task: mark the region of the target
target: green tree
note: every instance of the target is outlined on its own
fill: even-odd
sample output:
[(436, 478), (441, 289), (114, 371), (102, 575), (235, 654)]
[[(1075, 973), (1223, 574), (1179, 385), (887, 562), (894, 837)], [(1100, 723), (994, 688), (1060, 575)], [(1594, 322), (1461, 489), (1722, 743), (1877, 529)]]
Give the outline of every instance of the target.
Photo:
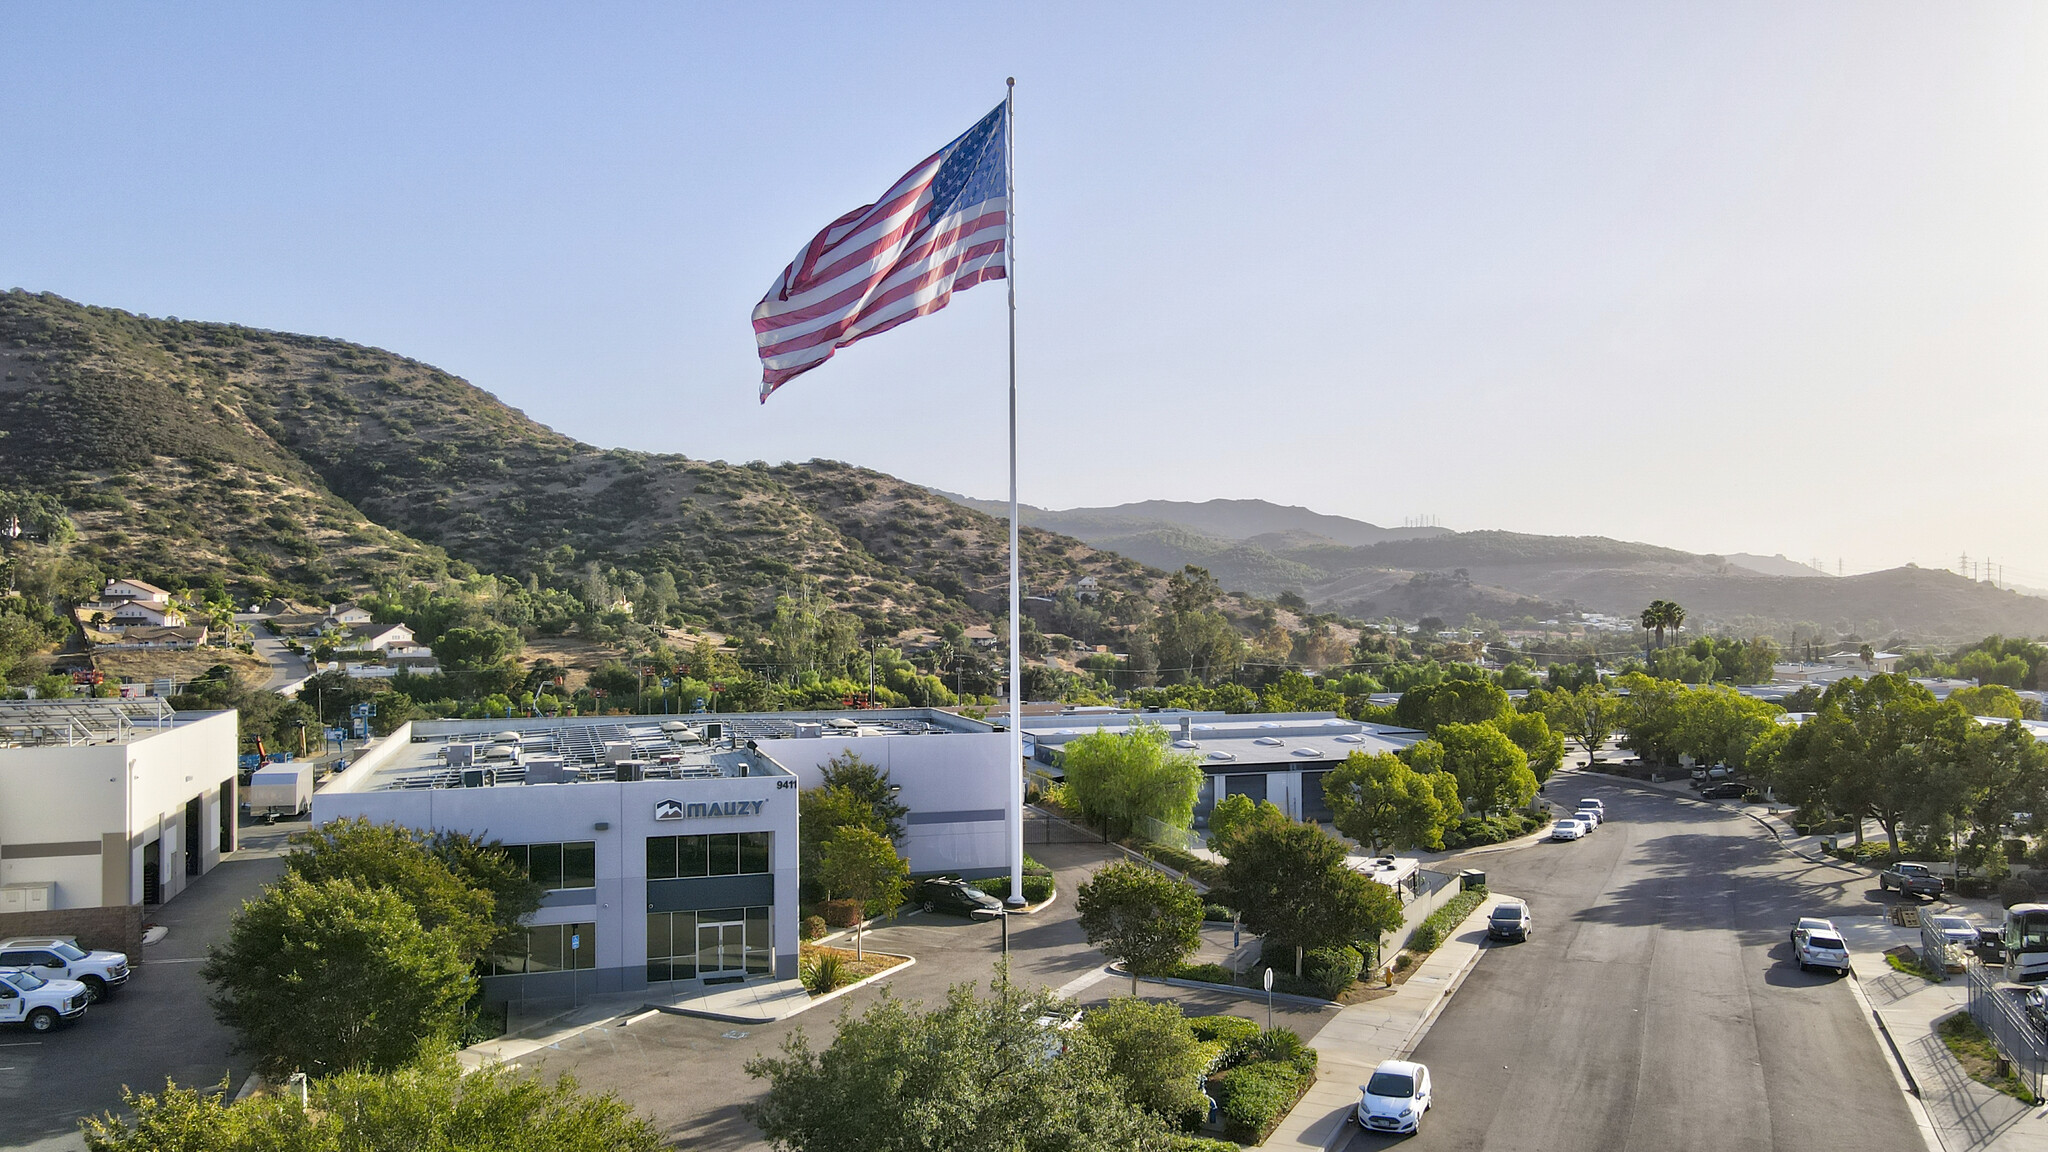
[(1686, 614), (1684, 609), (1675, 602), (1659, 599), (1654, 601), (1642, 611), (1640, 619), (1643, 628), (1654, 630), (1657, 646), (1660, 650), (1664, 644), (1666, 629), (1676, 630), (1682, 626)]
[(1212, 1054), (1196, 1037), (1178, 1003), (1152, 1003), (1133, 997), (1115, 998), (1087, 1012), (1082, 1021), (1083, 1044), (1100, 1050), (1110, 1076), (1117, 1082), (1123, 1099), (1173, 1127), (1190, 1126), (1207, 1112), (1201, 1082)]
[(424, 851), (472, 889), (483, 894), (490, 902), (490, 919), (493, 935), (487, 949), (494, 955), (518, 955), (524, 950), (526, 924), (546, 894), (546, 886), (532, 878), (496, 841), (487, 842), (469, 834), (447, 829), (419, 835), (419, 842)]
[(1127, 1102), (1105, 1065), (1105, 1053), (1085, 1043), (1058, 1057), (1059, 1038), (1038, 1021), (1072, 1015), (1072, 1005), (1043, 990), (1028, 992), (1009, 982), (1004, 974), (992, 983), (990, 996), (979, 996), (971, 985), (955, 985), (940, 1008), (920, 1014), (886, 992), (859, 1018), (843, 1011), (830, 1047), (818, 1052), (800, 1028), (785, 1039), (777, 1056), (752, 1059), (744, 1067), (749, 1075), (767, 1082), (766, 1094), (741, 1109), (779, 1152), (984, 1152), (1165, 1152), (1169, 1140), (1156, 1119)]
[(1288, 820), (1283, 811), (1269, 800), (1254, 801), (1244, 793), (1231, 793), (1217, 801), (1210, 813), (1208, 842), (1212, 850), (1228, 856), (1230, 841), (1253, 824), (1270, 822), (1284, 824)]
[(1120, 860), (1104, 866), (1077, 889), (1076, 904), (1079, 922), (1090, 944), (1129, 967), (1135, 996), (1138, 975), (1167, 974), (1199, 946), (1204, 901), (1193, 885), (1132, 861)]
[(520, 640), (517, 634), (501, 627), (485, 626), (481, 627), (456, 627), (448, 629), (431, 646), (439, 663), (449, 671), (483, 671), (497, 668), (516, 655), (520, 648)]
[[(901, 904), (909, 868), (887, 837), (867, 827), (842, 826), (823, 843), (820, 877), (826, 891), (836, 897), (861, 901), (867, 917)], [(862, 927), (856, 924), (856, 957), (862, 952)]]
[(1519, 747), (1527, 758), (1528, 766), (1540, 786), (1562, 763), (1564, 744), (1563, 736), (1552, 731), (1543, 712), (1509, 713), (1490, 722)]
[(1174, 750), (1163, 727), (1141, 723), (1123, 732), (1101, 730), (1078, 737), (1064, 746), (1065, 793), (1088, 821), (1109, 836), (1126, 837), (1140, 831), (1146, 819), (1154, 819), (1171, 828), (1189, 828), (1202, 774), (1198, 756)]
[(1548, 693), (1545, 714), (1550, 727), (1579, 744), (1591, 766), (1596, 752), (1616, 731), (1624, 711), (1622, 701), (1604, 686), (1594, 683), (1571, 690)]
[(201, 974), (215, 987), (210, 1002), (221, 1022), (237, 1033), (263, 1073), (276, 1078), (298, 1069), (321, 1077), (349, 1069), (389, 1071), (453, 1043), (475, 983), (460, 943), (445, 929), (425, 930), (399, 893), (342, 879), (308, 880), (291, 871), (235, 916), (225, 942), (211, 947)]
[(1443, 748), (1442, 768), (1457, 779), (1459, 795), (1481, 815), (1525, 807), (1533, 798), (1539, 785), (1528, 764), (1528, 755), (1491, 724), (1450, 724), (1440, 728), (1435, 739)]
[(2038, 719), (2038, 707), (2031, 707), (2032, 702), (2021, 697), (2010, 687), (2000, 684), (1989, 684), (1956, 690), (1949, 695), (1947, 699), (1973, 716), (2015, 720)]
[(160, 1093), (122, 1092), (129, 1118), (106, 1115), (85, 1120), (84, 1135), (89, 1152), (354, 1152), (381, 1149), (520, 1149), (529, 1152), (655, 1152), (661, 1145), (659, 1129), (613, 1095), (585, 1095), (568, 1075), (549, 1081), (488, 1065), (466, 1075), (452, 1059), (442, 1058), (387, 1072), (351, 1071), (311, 1082), (305, 1109), (294, 1093), (277, 1093), (232, 1100), (229, 1093), (168, 1086)]
[(1367, 754), (1356, 750), (1324, 778), (1324, 796), (1333, 813), (1335, 827), (1376, 854), (1390, 846), (1439, 850), (1443, 847), (1442, 833), (1462, 811), (1455, 779), (1448, 772), (1418, 773), (1390, 753)]
[(896, 798), (901, 789), (892, 784), (888, 771), (864, 759), (859, 753), (848, 748), (830, 757), (822, 770), (822, 781), (825, 787), (843, 788), (871, 808), (876, 829), (893, 840), (900, 840), (905, 834), (905, 822), (910, 809)]
[(425, 930), (443, 932), (458, 948), (466, 962), (473, 964), (485, 957), (503, 929), (494, 921), (495, 906), (492, 894), (470, 884), (423, 846), (418, 833), (396, 825), (378, 824), (361, 817), (334, 821), (294, 836), (291, 842), (296, 850), (285, 857), (287, 872), (311, 883), (347, 879), (365, 888), (389, 890), (401, 898)]
[(807, 902), (826, 898), (822, 877), (824, 843), (842, 827), (859, 827), (883, 834), (884, 828), (869, 802), (849, 788), (824, 785), (799, 792), (799, 879)]
[(1346, 866), (1345, 844), (1314, 825), (1288, 822), (1280, 825), (1256, 824), (1236, 839), (1215, 891), (1232, 907), (1238, 909), (1247, 928), (1271, 940), (1305, 950), (1350, 945), (1358, 940), (1375, 939), (1404, 923), (1400, 901), (1390, 890)]
[(1897, 675), (1881, 674), (1866, 680), (1852, 678), (1832, 684), (1815, 715), (1797, 728), (1786, 741), (1781, 772), (1787, 798), (1800, 803), (1823, 802), (1837, 811), (1875, 818), (1885, 830), (1892, 854), (1898, 854), (1900, 826), (1907, 821), (1948, 813), (1955, 807), (1964, 745), (1974, 722), (1958, 707), (1940, 702), (1924, 687)]
[(1502, 688), (1489, 681), (1451, 680), (1436, 684), (1419, 685), (1404, 692), (1395, 709), (1395, 723), (1433, 733), (1445, 723), (1475, 724), (1510, 715), (1510, 699)]

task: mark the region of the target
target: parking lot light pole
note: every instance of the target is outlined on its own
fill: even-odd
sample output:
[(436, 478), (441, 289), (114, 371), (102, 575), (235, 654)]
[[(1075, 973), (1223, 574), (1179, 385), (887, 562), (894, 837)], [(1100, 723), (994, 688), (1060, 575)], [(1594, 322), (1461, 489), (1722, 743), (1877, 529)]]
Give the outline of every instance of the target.
[(1002, 927), (1002, 955), (1006, 960), (1009, 954), (1008, 939), (1008, 921), (1010, 914), (1007, 909), (998, 910), (982, 909), (972, 913), (977, 918), (983, 920), (1000, 920)]

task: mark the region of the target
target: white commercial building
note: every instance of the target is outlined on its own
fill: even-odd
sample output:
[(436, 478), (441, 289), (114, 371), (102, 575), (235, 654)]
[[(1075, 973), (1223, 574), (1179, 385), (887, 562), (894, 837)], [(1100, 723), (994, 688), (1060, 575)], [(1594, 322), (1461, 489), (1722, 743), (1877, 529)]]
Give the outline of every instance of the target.
[(884, 710), (846, 714), (639, 716), (420, 721), (402, 727), (367, 749), (314, 795), (314, 824), (355, 817), (420, 829), (462, 832), (505, 845), (548, 888), (522, 956), (504, 958), (483, 981), (491, 1000), (695, 987), (796, 974), (798, 947), (798, 791), (818, 784), (831, 757), (850, 750), (886, 772), (910, 812), (899, 848), (914, 871), (998, 876), (1010, 868), (1004, 832), (1009, 781), (1015, 773), (1005, 736), (978, 722), (928, 710)]
[(233, 712), (174, 712), (157, 699), (0, 702), (0, 935), (53, 931), (131, 943), (139, 936), (142, 906), (167, 901), (236, 847), (237, 715)]
[(1332, 713), (1240, 714), (1178, 711), (1143, 713), (1125, 712), (1080, 712), (1024, 718), (1027, 758), (1042, 775), (1060, 778), (1061, 748), (1069, 741), (1097, 731), (1123, 732), (1143, 723), (1163, 727), (1177, 750), (1200, 756), (1203, 776), (1195, 812), (1196, 827), (1206, 827), (1209, 812), (1226, 795), (1246, 795), (1255, 800), (1269, 800), (1295, 820), (1328, 822), (1333, 816), (1322, 795), (1323, 778), (1353, 752), (1396, 752), (1427, 737), (1422, 731), (1343, 719)]

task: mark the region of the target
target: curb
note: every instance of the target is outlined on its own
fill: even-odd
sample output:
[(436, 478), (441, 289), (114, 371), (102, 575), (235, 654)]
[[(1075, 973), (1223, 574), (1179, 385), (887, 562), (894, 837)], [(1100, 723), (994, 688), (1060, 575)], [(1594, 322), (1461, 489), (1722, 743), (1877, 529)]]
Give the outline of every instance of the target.
[(1852, 995), (1867, 1018), (1866, 1023), (1893, 1060), (1888, 1066), (1893, 1071), (1895, 1083), (1900, 1087), (1903, 1101), (1917, 1126), (1928, 1152), (1946, 1152), (1937, 1129), (1928, 1113), (1918, 1085), (1906, 1063), (1901, 1049), (1882, 1017), (1870, 1004), (1861, 986), (1861, 978), (1851, 969), (1849, 980)]
[(743, 1015), (683, 1007), (646, 1004), (642, 1013), (650, 1012), (741, 1024), (764, 1025), (786, 1020), (915, 965), (915, 957), (878, 951), (877, 955), (896, 957), (903, 962), (817, 997), (813, 997), (796, 1010), (777, 1016)]
[[(1425, 1036), (1444, 1009), (1453, 993), (1458, 990), (1487, 949), (1487, 942), (1483, 940), (1471, 955), (1439, 990), (1436, 998), (1416, 1026), (1397, 1049), (1397, 1058), (1407, 1058)], [(1481, 912), (1507, 897), (1489, 892), (1489, 900), (1481, 902), (1458, 926), (1460, 928)]]
[[(1160, 977), (1139, 975), (1137, 980), (1144, 983), (1154, 983), (1196, 990), (1233, 993), (1245, 998), (1263, 999), (1270, 995), (1274, 1002), (1318, 1009), (1335, 1009), (1343, 1007), (1338, 1003), (1304, 995), (1278, 992), (1267, 993), (1262, 989), (1192, 980), (1175, 977)], [(1121, 965), (1114, 963), (1106, 967), (1118, 979), (1131, 980), (1131, 973)]]

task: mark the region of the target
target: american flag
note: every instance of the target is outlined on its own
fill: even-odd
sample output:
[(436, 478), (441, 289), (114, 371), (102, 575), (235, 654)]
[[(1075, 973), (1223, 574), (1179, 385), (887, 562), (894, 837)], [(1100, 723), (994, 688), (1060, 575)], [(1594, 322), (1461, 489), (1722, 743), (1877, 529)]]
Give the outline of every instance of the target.
[(976, 125), (912, 169), (874, 203), (851, 211), (830, 224), (802, 249), (755, 308), (752, 319), (763, 369), (761, 402), (786, 381), (825, 362), (840, 348), (946, 306), (954, 291), (1004, 277), (1008, 210), (1006, 106), (1000, 105)]

